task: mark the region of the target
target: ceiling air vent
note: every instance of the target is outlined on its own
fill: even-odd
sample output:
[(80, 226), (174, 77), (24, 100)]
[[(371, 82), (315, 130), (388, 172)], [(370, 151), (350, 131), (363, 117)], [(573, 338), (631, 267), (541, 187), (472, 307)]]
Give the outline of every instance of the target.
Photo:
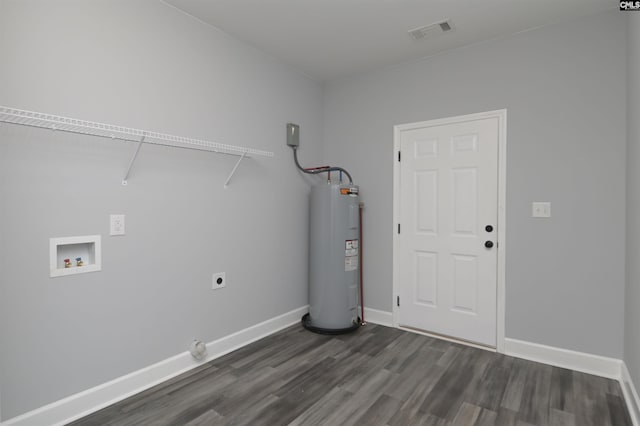
[(435, 23), (421, 27), (413, 29), (408, 31), (408, 34), (415, 40), (420, 40), (433, 37), (452, 30), (453, 28), (451, 20), (447, 20)]

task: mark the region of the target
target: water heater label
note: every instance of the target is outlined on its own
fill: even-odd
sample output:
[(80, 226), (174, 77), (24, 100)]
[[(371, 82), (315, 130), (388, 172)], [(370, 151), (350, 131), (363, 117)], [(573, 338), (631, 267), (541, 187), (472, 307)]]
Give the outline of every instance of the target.
[(358, 257), (357, 255), (355, 256), (349, 256), (345, 257), (345, 272), (354, 271), (358, 269)]
[(345, 240), (345, 272), (353, 271), (358, 269), (359, 244), (359, 240), (356, 239), (352, 240)]

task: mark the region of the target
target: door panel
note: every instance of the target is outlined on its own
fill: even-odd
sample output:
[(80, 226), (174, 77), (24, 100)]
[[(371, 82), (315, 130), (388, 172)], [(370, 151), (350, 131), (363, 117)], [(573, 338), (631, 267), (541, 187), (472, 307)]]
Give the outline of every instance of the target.
[(428, 235), (433, 235), (437, 233), (437, 218), (438, 184), (437, 173), (433, 171), (423, 171), (415, 173), (416, 181), (415, 188), (416, 190), (414, 195), (416, 200), (416, 233)]
[(453, 305), (453, 309), (459, 311), (470, 314), (475, 314), (477, 306), (478, 277), (477, 256), (456, 255), (452, 255), (454, 264), (453, 271), (453, 280), (452, 280), (454, 296)]
[(435, 306), (437, 303), (437, 284), (438, 280), (437, 271), (437, 264), (438, 258), (437, 253), (421, 252), (416, 252), (415, 255), (416, 277), (416, 286), (415, 284), (416, 293), (415, 298), (417, 303), (430, 306)]
[(477, 227), (477, 168), (461, 168), (451, 170), (452, 190), (453, 193), (452, 198), (453, 233), (459, 235), (475, 235)]

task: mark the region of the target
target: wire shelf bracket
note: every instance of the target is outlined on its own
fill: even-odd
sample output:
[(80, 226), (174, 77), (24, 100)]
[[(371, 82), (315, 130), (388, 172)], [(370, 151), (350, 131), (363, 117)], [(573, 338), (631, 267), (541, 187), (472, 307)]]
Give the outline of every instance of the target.
[(240, 157), (233, 168), (231, 172), (227, 178), (224, 184), (224, 189), (226, 189), (228, 188), (228, 184), (235, 173), (240, 163), (245, 157), (247, 152), (245, 151)]
[(236, 156), (240, 157), (225, 182), (224, 187), (227, 188), (230, 181), (242, 160), (251, 156), (274, 157), (273, 152), (239, 146), (231, 145), (167, 134), (72, 118), (37, 112), (28, 111), (4, 106), (0, 106), (0, 122), (8, 123), (67, 132), (109, 138), (115, 140), (120, 140), (136, 142), (137, 146), (122, 180), (122, 185), (127, 185), (129, 175), (142, 146), (145, 143), (188, 149), (205, 151)]
[(144, 141), (145, 137), (144, 135), (143, 135), (137, 145), (133, 155), (130, 161), (126, 172), (122, 181), (122, 185), (124, 186), (128, 185), (128, 179), (130, 172), (137, 157)]

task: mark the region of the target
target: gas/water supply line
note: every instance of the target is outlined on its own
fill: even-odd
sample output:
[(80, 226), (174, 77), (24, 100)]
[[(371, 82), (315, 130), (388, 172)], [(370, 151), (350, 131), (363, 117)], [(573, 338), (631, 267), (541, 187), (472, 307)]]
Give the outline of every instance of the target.
[(342, 182), (342, 174), (344, 173), (349, 179), (349, 184), (354, 184), (351, 175), (344, 169), (340, 167), (328, 166), (324, 166), (305, 168), (300, 165), (297, 156), (297, 149), (300, 143), (300, 126), (293, 123), (287, 123), (287, 145), (293, 149), (294, 159), (297, 168), (304, 173), (309, 174), (313, 174), (328, 173), (328, 181), (330, 182), (330, 171), (336, 171), (340, 172), (340, 182)]
[(294, 159), (295, 163), (299, 170), (307, 174), (312, 174), (329, 173), (332, 171), (337, 171), (345, 174), (348, 178), (351, 185), (353, 182), (351, 175), (343, 168), (334, 166), (323, 166), (307, 168), (303, 168), (300, 164), (298, 160), (297, 153), (297, 146), (292, 146), (293, 151), (294, 155)]

